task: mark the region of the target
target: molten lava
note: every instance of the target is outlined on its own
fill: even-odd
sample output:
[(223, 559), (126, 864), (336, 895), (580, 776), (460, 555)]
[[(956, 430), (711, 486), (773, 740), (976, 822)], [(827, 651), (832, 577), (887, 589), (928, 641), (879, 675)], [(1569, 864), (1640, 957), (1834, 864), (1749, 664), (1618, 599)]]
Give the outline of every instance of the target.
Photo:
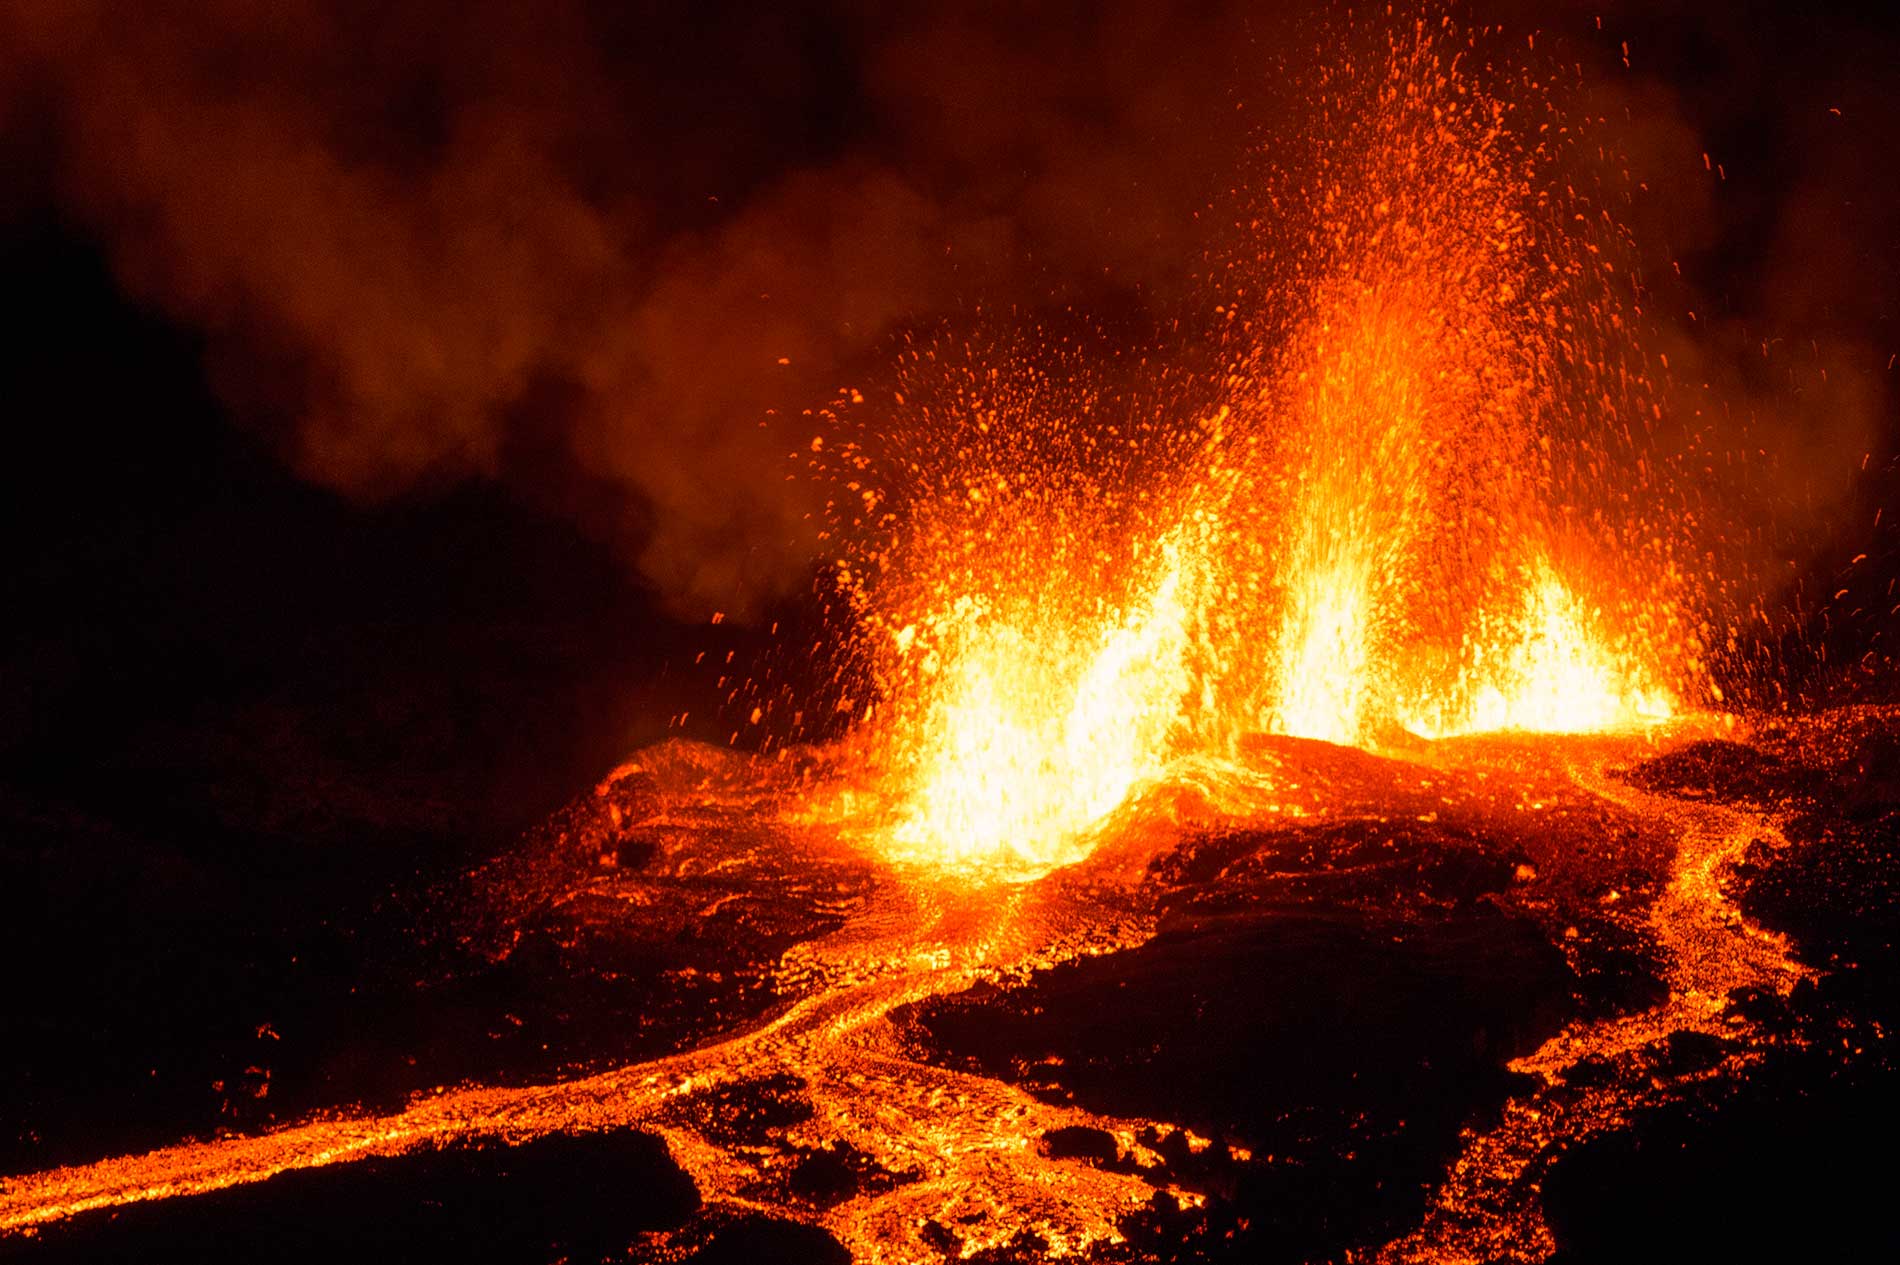
[(1414, 732), (1429, 737), (1504, 730), (1555, 733), (1597, 731), (1669, 719), (1676, 711), (1673, 695), (1648, 683), (1643, 667), (1603, 634), (1596, 612), (1587, 611), (1547, 563), (1540, 563), (1527, 577), (1520, 608), (1500, 621), (1480, 620), (1455, 683), (1431, 713), (1407, 712), (1404, 723)]
[(1614, 228), (1556, 177), (1567, 156), (1552, 138), (1521, 144), (1506, 127), (1512, 109), (1478, 88), (1424, 26), (1371, 62), (1329, 72), (1328, 125), (1271, 198), (1279, 220), (1253, 222), (1214, 336), (1229, 372), (1203, 384), (1198, 404), (1095, 382), (1095, 364), (1070, 348), (972, 359), (968, 341), (914, 352), (874, 429), (902, 437), (883, 460), (861, 458), (848, 473), (883, 515), (840, 525), (863, 543), (842, 570), (869, 637), (883, 700), (875, 737), (895, 809), (885, 851), (906, 860), (1034, 873), (1086, 853), (1089, 830), (1185, 754), (1218, 754), (1258, 731), (1375, 747), (1404, 730), (1427, 738), (1495, 730), (1590, 731), (1661, 720), (1708, 694), (1693, 623), (1671, 556), (1675, 532), (1643, 529), (1630, 488), (1662, 505), (1654, 467), (1627, 419), (1655, 417), (1616, 263)]
[(1158, 550), (1157, 573), (1137, 590), (1131, 607), (1107, 614), (1097, 626), (1047, 630), (1032, 609), (1005, 614), (980, 601), (961, 600), (939, 625), (932, 653), (939, 658), (915, 738), (916, 784), (891, 835), (901, 855), (961, 863), (1001, 857), (1041, 868), (1076, 859), (1081, 835), (1119, 806), (1139, 783), (1160, 773), (1188, 677), (1184, 660), (1188, 629), (1180, 547), (1170, 540)]

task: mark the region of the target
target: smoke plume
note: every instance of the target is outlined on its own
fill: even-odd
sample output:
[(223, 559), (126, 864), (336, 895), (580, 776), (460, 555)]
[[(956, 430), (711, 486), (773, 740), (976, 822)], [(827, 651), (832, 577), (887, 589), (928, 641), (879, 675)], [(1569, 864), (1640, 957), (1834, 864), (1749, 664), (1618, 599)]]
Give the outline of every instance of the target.
[(809, 437), (785, 415), (819, 399), (897, 327), (961, 304), (1059, 301), (1180, 286), (1184, 237), (1221, 166), (1197, 119), (1233, 109), (1210, 85), (1232, 79), (1220, 12), (1197, 19), (1125, 3), (1069, 24), (964, 19), (955, 4), (885, 16), (856, 6), (798, 7), (340, 3), (94, 5), (54, 2), (8, 7), (0, 39), (11, 52), (8, 131), (48, 137), (56, 196), (103, 240), (127, 288), (208, 335), (213, 381), (243, 417), (269, 428), (301, 473), (350, 494), (375, 497), (472, 477), (506, 480), (562, 505), (620, 545), (680, 611), (743, 610), (800, 581), (811, 546), (809, 488), (788, 478), (787, 447)]

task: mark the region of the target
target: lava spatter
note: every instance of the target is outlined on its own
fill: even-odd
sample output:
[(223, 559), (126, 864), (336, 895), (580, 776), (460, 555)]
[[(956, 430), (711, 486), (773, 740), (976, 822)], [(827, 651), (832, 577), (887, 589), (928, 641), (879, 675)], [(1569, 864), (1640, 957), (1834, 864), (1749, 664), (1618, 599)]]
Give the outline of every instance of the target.
[(1355, 745), (1492, 730), (1576, 732), (1654, 723), (1709, 697), (1692, 605), (1670, 561), (1674, 531), (1631, 508), (1627, 484), (1664, 495), (1621, 415), (1654, 413), (1609, 242), (1559, 173), (1565, 156), (1544, 123), (1527, 141), (1511, 129), (1548, 105), (1504, 101), (1464, 69), (1453, 33), (1422, 24), (1341, 59), (1321, 76), (1322, 122), (1270, 180), (1275, 217), (1251, 220), (1211, 346), (1226, 372), (1204, 372), (1192, 391), (1067, 332), (937, 341), (907, 349), (896, 385), (864, 409), (842, 478), (839, 574), (880, 699), (863, 730), (895, 823), (887, 839), (903, 856), (972, 869), (1062, 863), (1085, 853), (1090, 828), (1181, 759), (1267, 732)]

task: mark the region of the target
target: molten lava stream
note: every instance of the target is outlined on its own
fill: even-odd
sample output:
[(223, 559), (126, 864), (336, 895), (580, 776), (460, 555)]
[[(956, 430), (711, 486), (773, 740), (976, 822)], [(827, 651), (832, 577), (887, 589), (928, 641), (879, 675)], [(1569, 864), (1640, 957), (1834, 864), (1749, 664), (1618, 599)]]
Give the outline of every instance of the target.
[[(1041, 1157), (1036, 1143), (1049, 1130), (1084, 1124), (1130, 1138), (1140, 1125), (1044, 1103), (1002, 1082), (921, 1063), (906, 1056), (887, 1018), (894, 1009), (931, 997), (950, 995), (982, 979), (1060, 961), (1081, 951), (1133, 945), (1148, 931), (1113, 908), (1096, 908), (1060, 880), (998, 888), (954, 878), (934, 882), (913, 877), (848, 927), (810, 947), (808, 967), (828, 977), (862, 981), (822, 993), (761, 1033), (730, 1044), (701, 1077), (731, 1082), (786, 1071), (804, 1079), (815, 1113), (787, 1141), (850, 1145), (888, 1169), (917, 1177), (887, 1193), (856, 1198), (829, 1211), (822, 1221), (860, 1259), (932, 1259), (933, 1249), (919, 1236), (926, 1223), (957, 1224), (968, 1248), (999, 1246), (1029, 1229), (1061, 1251), (1116, 1237), (1116, 1221), (1154, 1196), (1154, 1186), (1135, 1177)], [(675, 1155), (709, 1198), (736, 1197), (757, 1172), (715, 1145), (671, 1127), (665, 1132)]]
[[(1089, 857), (1034, 881), (999, 884), (956, 863), (931, 873), (908, 860), (839, 931), (788, 953), (781, 971), (812, 986), (808, 995), (759, 1028), (711, 1046), (567, 1082), (522, 1089), (460, 1089), (417, 1100), (401, 1113), (376, 1118), (318, 1120), (265, 1135), (191, 1144), (13, 1179), (0, 1186), (0, 1229), (18, 1231), (97, 1208), (217, 1190), (285, 1172), (462, 1138), (520, 1142), (548, 1132), (641, 1127), (658, 1132), (707, 1199), (758, 1207), (756, 1160), (704, 1135), (672, 1107), (706, 1090), (788, 1072), (803, 1081), (814, 1112), (786, 1136), (791, 1145), (847, 1145), (913, 1180), (881, 1193), (861, 1194), (820, 1214), (821, 1222), (862, 1260), (931, 1260), (937, 1250), (919, 1237), (926, 1223), (956, 1224), (968, 1250), (1005, 1244), (1028, 1229), (1058, 1254), (1117, 1239), (1119, 1220), (1147, 1203), (1159, 1187), (1190, 1206), (1200, 1197), (1143, 1175), (1139, 1132), (1160, 1122), (1112, 1119), (1050, 1103), (996, 1080), (919, 1062), (908, 1055), (889, 1018), (900, 1007), (1068, 959), (1142, 944), (1154, 930), (1133, 885), (1174, 832), (1147, 811), (1115, 813)], [(1636, 1066), (1632, 1074), (1569, 1088), (1564, 1075), (1583, 1057), (1629, 1063), (1659, 1039), (1682, 1030), (1741, 1037), (1722, 1007), (1735, 987), (1789, 988), (1801, 975), (1781, 943), (1740, 921), (1716, 882), (1720, 866), (1770, 827), (1737, 811), (1635, 791), (1604, 771), (1665, 749), (1708, 728), (1700, 722), (1678, 722), (1664, 730), (1581, 738), (1494, 734), (1419, 748), (1407, 759), (1483, 794), (1508, 799), (1528, 777), (1561, 782), (1669, 829), (1677, 841), (1668, 881), (1649, 916), (1668, 963), (1669, 1000), (1641, 1014), (1574, 1025), (1513, 1066), (1541, 1077), (1545, 1087), (1507, 1106), (1499, 1126), (1468, 1138), (1422, 1228), (1384, 1251), (1389, 1260), (1542, 1260), (1553, 1248), (1536, 1199), (1536, 1175), (1556, 1144), (1614, 1126), (1677, 1087)], [(1168, 778), (1215, 820), (1258, 822), (1271, 776), (1233, 762), (1187, 759)], [(1108, 1131), (1137, 1166), (1117, 1172), (1044, 1155), (1037, 1144), (1050, 1131), (1078, 1125)], [(1306, 815), (1372, 812), (1301, 776), (1304, 786), (1284, 807)], [(860, 847), (833, 837), (824, 847)]]
[[(1381, 1262), (1444, 1265), (1449, 1262), (1542, 1262), (1558, 1249), (1540, 1203), (1541, 1175), (1556, 1155), (1556, 1144), (1571, 1145), (1601, 1131), (1627, 1126), (1642, 1108), (1664, 1102), (1696, 1081), (1737, 1076), (1762, 1056), (1746, 1043), (1750, 1023), (1728, 1008), (1737, 990), (1766, 989), (1784, 995), (1814, 973), (1796, 960), (1785, 938), (1749, 922), (1722, 888), (1721, 873), (1759, 839), (1785, 846), (1773, 821), (1732, 808), (1641, 791), (1609, 774), (1656, 753), (1656, 735), (1646, 739), (1605, 739), (1549, 753), (1578, 787), (1643, 819), (1667, 824), (1676, 841), (1667, 883), (1649, 912), (1649, 924), (1664, 955), (1668, 997), (1658, 1006), (1630, 1014), (1572, 1024), (1526, 1057), (1512, 1061), (1512, 1070), (1540, 1077), (1541, 1088), (1508, 1104), (1497, 1126), (1470, 1134), (1420, 1228), (1380, 1251)], [(1685, 1073), (1655, 1066), (1649, 1056), (1665, 1038), (1687, 1031), (1733, 1042), (1733, 1051), (1712, 1067)], [(1732, 724), (1694, 717), (1674, 728), (1678, 742), (1708, 732), (1736, 738)], [(1585, 1059), (1620, 1069), (1616, 1077), (1593, 1076), (1578, 1086), (1566, 1082), (1567, 1074)]]
[(520, 1089), (463, 1088), (423, 1098), (393, 1116), (317, 1120), (261, 1136), (218, 1139), (9, 1179), (0, 1184), (0, 1231), (19, 1231), (100, 1208), (225, 1189), (289, 1171), (467, 1138), (519, 1142), (550, 1132), (644, 1126), (656, 1130), (708, 1200), (737, 1199), (757, 1171), (665, 1114), (668, 1106), (693, 1092), (776, 1073), (793, 1073), (808, 1084), (815, 1115), (805, 1129), (823, 1143), (841, 1139), (914, 1180), (886, 1194), (859, 1197), (829, 1211), (824, 1223), (862, 1259), (929, 1259), (933, 1251), (916, 1236), (929, 1218), (954, 1217), (972, 1244), (1001, 1244), (1029, 1227), (1060, 1249), (1115, 1238), (1117, 1220), (1153, 1196), (1155, 1187), (1135, 1177), (1041, 1157), (1035, 1142), (1050, 1130), (1082, 1124), (1130, 1139), (1141, 1125), (1047, 1104), (999, 1082), (922, 1064), (904, 1056), (886, 1021), (891, 1010), (1005, 972), (1018, 972), (1081, 952), (1137, 943), (1149, 933), (1136, 918), (1083, 896), (1061, 880), (997, 889), (959, 879), (931, 882), (886, 883), (878, 900), (838, 932), (802, 948), (785, 964), (788, 973), (828, 981), (769, 1024), (712, 1046), (567, 1082)]

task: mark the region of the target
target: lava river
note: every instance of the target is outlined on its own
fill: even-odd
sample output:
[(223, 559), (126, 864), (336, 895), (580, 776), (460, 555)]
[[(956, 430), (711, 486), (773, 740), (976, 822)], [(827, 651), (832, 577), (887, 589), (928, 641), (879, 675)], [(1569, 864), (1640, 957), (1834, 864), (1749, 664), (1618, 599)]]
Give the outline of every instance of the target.
[[(1500, 736), (1425, 743), (1378, 755), (1298, 739), (1259, 739), (1234, 761), (1185, 761), (1102, 824), (1086, 859), (1027, 881), (994, 881), (876, 859), (837, 929), (787, 949), (772, 972), (779, 999), (765, 1019), (721, 1040), (589, 1075), (524, 1087), (461, 1086), (419, 1096), (392, 1115), (329, 1115), (261, 1135), (224, 1137), (7, 1179), (0, 1189), (0, 1228), (61, 1241), (54, 1223), (122, 1205), (198, 1195), (303, 1169), (451, 1144), (524, 1145), (545, 1134), (640, 1129), (658, 1136), (710, 1206), (747, 1209), (820, 1225), (862, 1260), (927, 1261), (986, 1251), (1115, 1258), (1157, 1206), (1187, 1218), (1232, 1191), (1195, 1159), (1244, 1168), (1299, 1161), (1260, 1154), (1244, 1120), (1127, 1117), (946, 1051), (919, 1015), (978, 996), (1006, 997), (1083, 962), (1110, 963), (1196, 921), (1198, 906), (1259, 917), (1267, 935), (1288, 906), (1284, 881), (1270, 903), (1249, 896), (1263, 878), (1309, 883), (1308, 903), (1437, 917), (1410, 899), (1419, 874), (1418, 836), (1509, 876), (1480, 897), (1541, 930), (1568, 961), (1576, 994), (1620, 952), (1650, 963), (1662, 982), (1647, 1005), (1600, 999), (1571, 1013), (1508, 1063), (1521, 1076), (1498, 1110), (1474, 1112), (1418, 1224), (1382, 1247), (1388, 1260), (1542, 1259), (1554, 1246), (1541, 1217), (1535, 1173), (1567, 1146), (1675, 1090), (1652, 1065), (1657, 1043), (1679, 1033), (1708, 1033), (1724, 1041), (1723, 1068), (1757, 1057), (1728, 999), (1738, 989), (1788, 990), (1803, 975), (1780, 939), (1749, 924), (1725, 895), (1720, 874), (1752, 840), (1776, 838), (1773, 822), (1735, 808), (1638, 789), (1618, 772), (1736, 728), (1700, 719), (1609, 737)], [(644, 866), (567, 872), (568, 887), (652, 901), (706, 902), (705, 875), (738, 892), (751, 871), (864, 866), (864, 844), (846, 828), (810, 820), (811, 773), (788, 785), (784, 765), (674, 744), (620, 771), (572, 816), (567, 842), (590, 852), (632, 835), (664, 839)], [(772, 1166), (817, 1147), (856, 1156), (881, 1177), (825, 1205), (773, 1191)], [(805, 1109), (738, 1141), (720, 1110), (759, 1085), (796, 1098)], [(1612, 1071), (1566, 1093), (1568, 1075), (1584, 1061)], [(1075, 1137), (1109, 1139), (1092, 1149), (1051, 1145)], [(1323, 885), (1342, 881), (1357, 887), (1343, 898)], [(1369, 843), (1389, 861), (1363, 860)]]

